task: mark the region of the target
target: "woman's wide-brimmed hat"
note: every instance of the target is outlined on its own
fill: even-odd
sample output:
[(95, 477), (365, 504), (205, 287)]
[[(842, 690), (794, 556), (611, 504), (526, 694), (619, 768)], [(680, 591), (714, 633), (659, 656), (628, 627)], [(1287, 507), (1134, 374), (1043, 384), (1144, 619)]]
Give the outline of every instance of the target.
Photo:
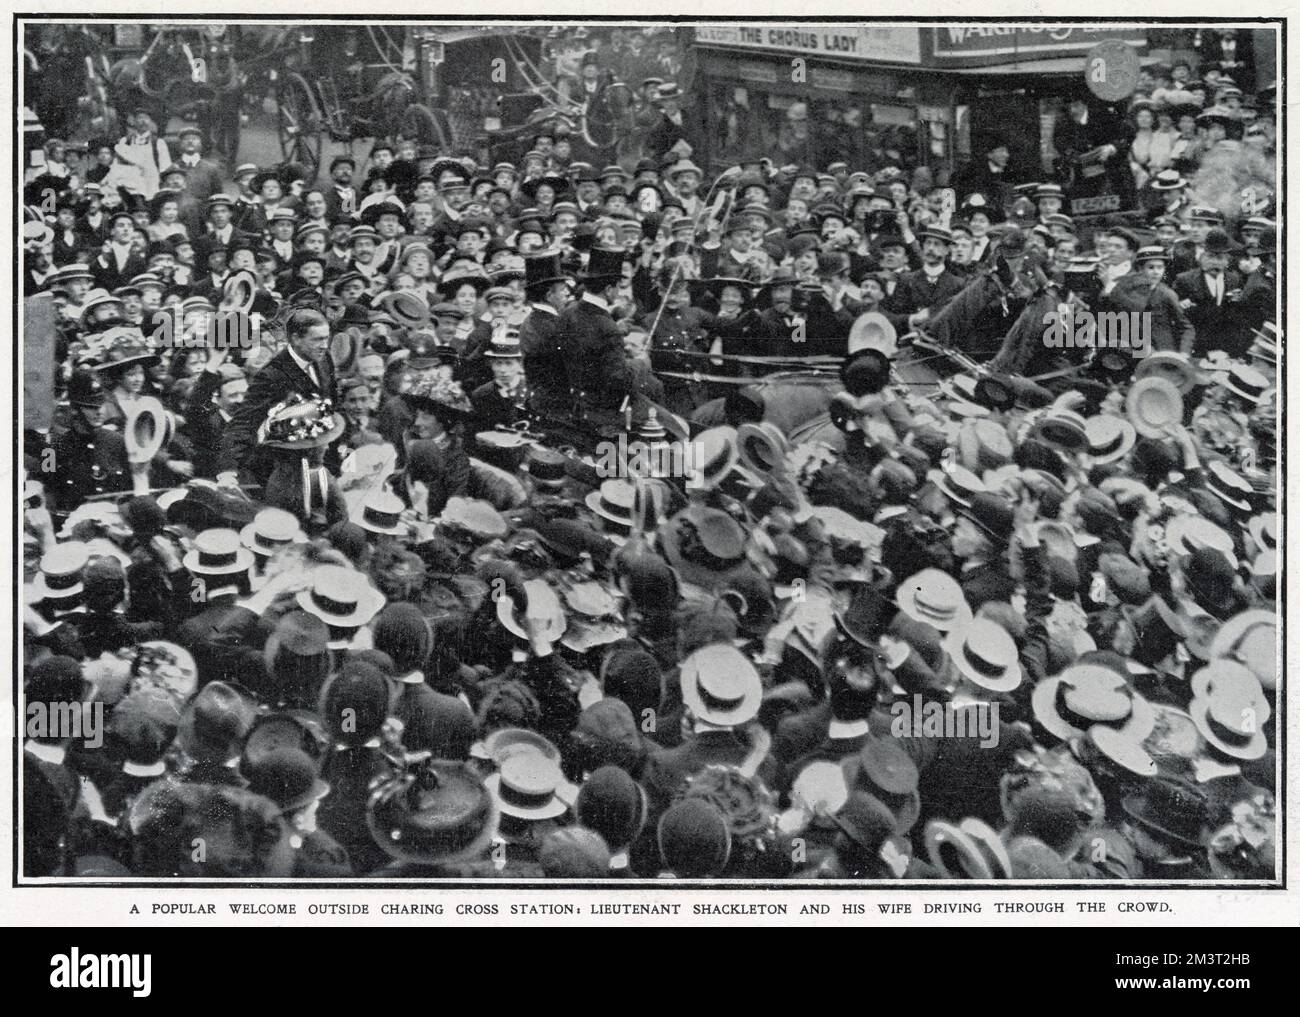
[(663, 554), (682, 580), (704, 589), (718, 588), (738, 569), (746, 564), (746, 532), (734, 518), (722, 510), (692, 504), (673, 517), (662, 531)]
[(459, 762), (426, 760), (402, 771), (394, 771), (372, 791), (367, 804), (367, 824), (375, 843), (389, 856), (400, 861), (429, 865), (454, 863), (479, 857), (496, 836), (499, 816), (496, 797), (471, 766)]
[(342, 415), (334, 412), (331, 401), (318, 396), (307, 398), (295, 392), (287, 399), (273, 407), (259, 430), (260, 443), (267, 447), (288, 450), (302, 450), (327, 446), (343, 434), (346, 424)]

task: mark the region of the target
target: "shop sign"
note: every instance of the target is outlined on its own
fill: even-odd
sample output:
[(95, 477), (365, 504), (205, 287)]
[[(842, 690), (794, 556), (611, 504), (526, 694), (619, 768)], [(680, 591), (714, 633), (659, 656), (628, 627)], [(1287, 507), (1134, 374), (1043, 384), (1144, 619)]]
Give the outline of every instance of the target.
[(747, 48), (841, 60), (921, 64), (920, 29), (889, 26), (769, 24), (705, 24), (695, 28), (696, 42), (703, 45)]
[(1129, 43), (1141, 49), (1146, 45), (1144, 29), (1129, 27), (1065, 25), (1033, 25), (1007, 26), (955, 24), (929, 29), (933, 64), (943, 67), (962, 67), (1012, 63), (1085, 54), (1100, 42), (1115, 40)]

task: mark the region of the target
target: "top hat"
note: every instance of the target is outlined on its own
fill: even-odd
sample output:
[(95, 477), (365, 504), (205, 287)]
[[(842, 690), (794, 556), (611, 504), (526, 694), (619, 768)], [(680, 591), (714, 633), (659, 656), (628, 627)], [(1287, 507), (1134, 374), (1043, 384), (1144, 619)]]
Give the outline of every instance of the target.
[(626, 260), (626, 251), (617, 248), (592, 247), (586, 270), (579, 278), (585, 282), (596, 282), (622, 279), (622, 267)]

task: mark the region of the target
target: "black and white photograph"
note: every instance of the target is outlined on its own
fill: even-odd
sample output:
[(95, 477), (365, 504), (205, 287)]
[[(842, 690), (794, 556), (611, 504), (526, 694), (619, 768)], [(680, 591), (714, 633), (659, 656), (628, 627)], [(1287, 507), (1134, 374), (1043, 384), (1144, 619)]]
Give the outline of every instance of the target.
[(1284, 513), (1284, 21), (1056, 20), (820, 17), (814, 9), (775, 17), (515, 16), (192, 12), (15, 15), (13, 354), (14, 619), (13, 885), (137, 894), (141, 888), (369, 888), (537, 889), (591, 908), (622, 887), (688, 902), (698, 890), (985, 889), (1008, 901), (1037, 889), (1240, 892), (1285, 887)]

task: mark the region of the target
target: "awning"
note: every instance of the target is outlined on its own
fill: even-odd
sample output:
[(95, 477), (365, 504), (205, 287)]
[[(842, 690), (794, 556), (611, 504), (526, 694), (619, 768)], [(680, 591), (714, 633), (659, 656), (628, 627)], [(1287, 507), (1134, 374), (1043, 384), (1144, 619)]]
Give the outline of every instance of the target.
[[(1000, 76), (1023, 75), (1051, 75), (1084, 74), (1087, 55), (1078, 55), (1047, 59), (1014, 61), (1009, 63), (967, 68), (943, 68), (940, 72), (969, 76), (994, 75)], [(1160, 62), (1156, 57), (1140, 56), (1140, 66), (1150, 66)]]

